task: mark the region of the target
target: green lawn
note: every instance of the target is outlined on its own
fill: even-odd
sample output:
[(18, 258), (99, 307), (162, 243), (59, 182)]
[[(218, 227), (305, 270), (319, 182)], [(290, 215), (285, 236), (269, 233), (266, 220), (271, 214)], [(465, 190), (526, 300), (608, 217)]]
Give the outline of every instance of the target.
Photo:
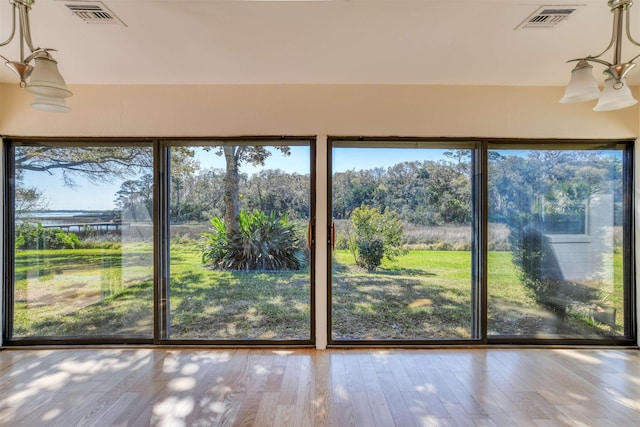
[[(153, 257), (150, 245), (130, 244), (121, 248), (42, 251), (17, 251), (14, 318), (14, 336), (136, 335), (151, 337), (153, 332)], [(337, 339), (462, 339), (471, 337), (472, 302), (471, 253), (463, 251), (436, 251), (414, 250), (392, 262), (385, 261), (377, 271), (369, 273), (355, 266), (351, 255), (346, 251), (335, 251), (332, 291), (332, 336)], [(170, 338), (235, 340), (256, 339), (275, 340), (308, 339), (310, 331), (309, 272), (247, 273), (214, 271), (201, 264), (198, 245), (172, 244), (170, 276)], [(509, 252), (489, 252), (489, 333), (494, 334), (535, 334), (540, 328), (551, 327), (559, 321), (536, 304), (532, 295), (520, 282)], [(592, 336), (622, 334), (622, 302), (621, 279), (618, 274), (616, 292), (609, 299), (620, 312), (615, 329), (583, 317), (573, 315), (561, 320), (563, 334)], [(621, 256), (616, 256), (616, 272), (620, 271)]]
[(211, 270), (200, 263), (200, 254), (197, 246), (181, 245), (173, 245), (171, 249), (170, 292), (171, 338), (178, 339), (285, 340), (310, 338), (310, 287), (309, 272), (223, 272)]
[(471, 256), (470, 252), (440, 251), (412, 251), (392, 262), (385, 260), (380, 268), (371, 274), (355, 266), (352, 255), (347, 251), (335, 251), (334, 260), (332, 295), (332, 335), (334, 339), (424, 339), (471, 338)]
[(151, 245), (131, 244), (118, 248), (58, 250), (26, 250), (16, 251), (15, 267), (14, 336), (70, 336), (127, 334), (153, 336), (153, 278), (152, 249)]

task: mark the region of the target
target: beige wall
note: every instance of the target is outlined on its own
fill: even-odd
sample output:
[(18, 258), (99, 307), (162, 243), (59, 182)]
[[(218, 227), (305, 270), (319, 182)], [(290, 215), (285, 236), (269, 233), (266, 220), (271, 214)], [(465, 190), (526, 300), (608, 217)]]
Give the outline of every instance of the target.
[[(75, 94), (68, 102), (74, 111), (67, 114), (44, 113), (28, 108), (32, 97), (15, 85), (0, 85), (0, 136), (106, 136), (110, 137), (215, 136), (246, 136), (257, 135), (318, 136), (318, 153), (326, 152), (326, 135), (445, 137), (619, 139), (637, 138), (640, 132), (640, 115), (638, 107), (611, 112), (596, 113), (591, 110), (594, 103), (563, 105), (557, 103), (564, 89), (553, 87), (486, 87), (464, 86), (344, 85), (125, 86), (71, 86)], [(326, 232), (326, 183), (321, 179), (317, 191), (318, 222), (317, 273), (316, 277), (317, 315), (316, 331), (318, 348), (326, 345)], [(327, 170), (326, 160), (321, 154), (317, 160), (317, 172), (321, 174)], [(636, 200), (640, 200), (640, 186), (636, 185)]]
[(75, 95), (67, 101), (74, 111), (67, 114), (44, 113), (30, 109), (31, 95), (15, 85), (0, 85), (0, 134), (20, 136), (226, 136), (249, 135), (333, 135), (463, 137), (581, 138), (635, 138), (639, 131), (639, 116), (637, 108), (601, 113), (591, 112), (592, 103), (561, 105), (557, 101), (562, 95), (562, 88), (533, 87), (414, 86), (408, 85), (321, 85), (145, 86), (72, 86)]

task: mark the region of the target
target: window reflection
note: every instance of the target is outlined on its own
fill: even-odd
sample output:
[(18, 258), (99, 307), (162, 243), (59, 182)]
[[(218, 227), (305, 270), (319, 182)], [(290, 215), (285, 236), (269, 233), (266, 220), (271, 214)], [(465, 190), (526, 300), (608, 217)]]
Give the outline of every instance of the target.
[(153, 187), (152, 180), (152, 147), (113, 145), (108, 147), (73, 146), (57, 145), (15, 146), (15, 202), (14, 263), (13, 337), (93, 337), (110, 336), (151, 337), (153, 332), (153, 224), (151, 215)]
[(517, 335), (537, 337), (603, 337), (624, 335), (622, 211), (623, 207), (622, 150), (502, 150), (497, 149), (489, 151), (490, 230), (507, 228), (509, 245), (489, 253), (489, 335)]

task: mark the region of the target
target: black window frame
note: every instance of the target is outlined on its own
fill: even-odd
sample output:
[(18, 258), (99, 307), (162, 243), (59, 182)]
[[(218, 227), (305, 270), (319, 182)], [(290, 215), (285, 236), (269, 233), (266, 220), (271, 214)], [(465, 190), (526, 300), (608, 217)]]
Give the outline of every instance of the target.
[[(316, 340), (316, 308), (315, 257), (316, 249), (315, 240), (316, 218), (316, 173), (315, 169), (316, 151), (316, 137), (270, 137), (228, 137), (166, 138), (159, 141), (160, 145), (158, 159), (160, 173), (158, 189), (160, 194), (158, 198), (162, 205), (158, 207), (160, 217), (159, 236), (160, 242), (167, 242), (159, 247), (159, 280), (161, 284), (159, 288), (156, 339), (156, 343), (160, 345), (179, 345), (197, 346), (202, 345), (242, 347), (251, 346), (314, 347)], [(199, 146), (208, 145), (214, 147), (225, 145), (254, 145), (258, 143), (267, 146), (287, 145), (286, 141), (307, 142), (310, 152), (310, 220), (311, 224), (310, 277), (310, 324), (309, 339), (283, 340), (233, 339), (229, 340), (217, 339), (171, 339), (170, 334), (170, 279), (169, 264), (170, 256), (169, 249), (170, 223), (169, 219), (170, 153), (171, 147), (184, 146)], [(305, 144), (295, 144), (301, 146)]]
[[(276, 346), (313, 347), (316, 341), (316, 273), (315, 257), (316, 245), (312, 244), (311, 289), (310, 294), (311, 328), (309, 341), (286, 341), (174, 340), (163, 337), (163, 324), (166, 320), (166, 308), (163, 304), (167, 297), (166, 270), (168, 251), (164, 248), (168, 229), (167, 175), (167, 147), (174, 141), (188, 141), (194, 144), (205, 141), (269, 141), (275, 144), (289, 140), (309, 140), (311, 159), (311, 217), (314, 243), (316, 234), (316, 202), (317, 178), (326, 179), (327, 191), (328, 236), (331, 236), (331, 193), (332, 185), (331, 152), (334, 141), (371, 141), (385, 144), (395, 140), (405, 143), (433, 144), (440, 147), (462, 142), (474, 145), (472, 199), (475, 205), (472, 222), (474, 241), (472, 247), (474, 294), (474, 321), (471, 339), (455, 340), (402, 341), (398, 340), (368, 341), (334, 341), (331, 337), (331, 275), (330, 240), (327, 246), (327, 328), (326, 332), (328, 347), (398, 346), (421, 347), (438, 346), (524, 345), (543, 346), (570, 345), (621, 346), (637, 346), (637, 321), (635, 265), (634, 164), (634, 139), (590, 140), (556, 139), (459, 138), (332, 136), (327, 137), (327, 177), (318, 177), (316, 169), (317, 144), (316, 136), (256, 136), (250, 137), (146, 138), (6, 137), (3, 141), (3, 230), (4, 234), (2, 325), (3, 346), (64, 345), (126, 345), (130, 344), (179, 346), (184, 345), (213, 346)], [(152, 145), (154, 155), (154, 275), (154, 335), (150, 340), (121, 336), (81, 337), (41, 337), (16, 339), (10, 336), (13, 325), (13, 272), (15, 171), (13, 147), (17, 144), (39, 144), (51, 144), (96, 146), (114, 144), (126, 145), (140, 143)], [(621, 144), (625, 147), (623, 157), (624, 220), (623, 231), (625, 329), (623, 337), (611, 339), (537, 339), (529, 337), (487, 337), (487, 306), (488, 200), (488, 146), (527, 144), (533, 147), (566, 145), (577, 148), (585, 144)]]
[[(4, 200), (4, 220), (3, 229), (4, 235), (3, 250), (4, 256), (3, 263), (3, 301), (2, 305), (3, 315), (2, 333), (4, 346), (63, 345), (116, 345), (141, 344), (146, 345), (154, 343), (153, 332), (155, 328), (155, 318), (156, 304), (155, 297), (153, 302), (154, 324), (151, 335), (147, 338), (131, 335), (106, 335), (13, 337), (14, 303), (15, 221), (15, 146), (40, 146), (45, 145), (57, 147), (88, 147), (125, 146), (144, 145), (151, 148), (155, 159), (155, 141), (147, 138), (5, 138), (3, 142)], [(153, 232), (154, 236), (153, 240), (154, 252), (157, 244), (156, 235), (157, 227), (154, 216)], [(157, 284), (154, 279), (153, 294), (157, 292)], [(156, 261), (154, 256), (154, 275)]]
[[(487, 138), (446, 138), (329, 136), (327, 140), (327, 211), (329, 240), (327, 247), (327, 337), (328, 347), (368, 347), (372, 346), (393, 347), (403, 346), (414, 347), (445, 346), (508, 345), (556, 346), (560, 345), (593, 346), (635, 346), (637, 342), (637, 317), (635, 276), (634, 205), (633, 179), (634, 175), (634, 140), (625, 139), (605, 140)], [(426, 339), (406, 340), (341, 340), (332, 338), (332, 241), (332, 157), (333, 147), (341, 142), (366, 147), (377, 145), (392, 148), (393, 142), (404, 145), (427, 146), (431, 144), (435, 148), (457, 148), (456, 143), (476, 144), (471, 160), (472, 174), (473, 231), (472, 254), (473, 289), (472, 302), (473, 323), (471, 339), (456, 340)], [(593, 148), (598, 145), (609, 147), (613, 145), (623, 146), (623, 180), (624, 202), (623, 247), (624, 261), (623, 265), (624, 321), (625, 327), (624, 336), (596, 338), (538, 338), (527, 336), (488, 336), (488, 224), (489, 206), (488, 175), (489, 167), (488, 154), (490, 147), (500, 145), (551, 149), (560, 146), (576, 149), (583, 147)]]
[[(316, 173), (316, 136), (257, 136), (253, 137), (160, 138), (70, 138), (62, 137), (32, 138), (8, 137), (3, 139), (3, 230), (5, 238), (3, 243), (2, 326), (2, 345), (9, 347), (61, 345), (150, 345), (193, 346), (274, 347), (314, 347), (316, 342), (315, 285)], [(264, 145), (286, 145), (287, 141), (306, 142), (310, 153), (310, 219), (311, 223), (310, 282), (309, 302), (310, 306), (310, 324), (309, 339), (303, 340), (185, 340), (167, 339), (168, 312), (167, 308), (168, 290), (168, 233), (169, 227), (168, 214), (169, 210), (168, 195), (168, 151), (170, 146), (212, 143), (216, 141), (224, 141), (247, 145), (259, 142)], [(65, 147), (82, 146), (111, 146), (115, 144), (125, 146), (144, 144), (153, 148), (154, 199), (153, 218), (154, 281), (153, 290), (153, 330), (151, 338), (143, 338), (125, 335), (111, 336), (106, 335), (13, 337), (14, 306), (15, 186), (15, 146), (48, 145)]]

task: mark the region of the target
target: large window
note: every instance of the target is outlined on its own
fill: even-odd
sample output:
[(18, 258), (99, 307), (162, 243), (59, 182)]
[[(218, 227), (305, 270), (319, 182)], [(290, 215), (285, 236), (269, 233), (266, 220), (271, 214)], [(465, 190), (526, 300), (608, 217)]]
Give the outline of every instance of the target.
[(172, 340), (242, 342), (253, 341), (310, 342), (312, 336), (311, 297), (311, 148), (308, 141), (232, 141), (173, 142), (168, 145), (169, 258), (168, 315), (165, 337)]
[(331, 319), (331, 337), (332, 342), (355, 341), (394, 341), (457, 340), (474, 338), (474, 293), (475, 289), (472, 258), (474, 201), (474, 144), (451, 143), (445, 148), (429, 142), (379, 141), (336, 141), (332, 143), (332, 196)]
[[(637, 337), (633, 231), (633, 141), (535, 141), (330, 137), (321, 158), (316, 159), (314, 139), (301, 137), (102, 139), (25, 138), (4, 140), (4, 242), (2, 310), (4, 345), (127, 343), (167, 345), (309, 345), (326, 340), (329, 345), (364, 345), (585, 344), (632, 345)], [(315, 254), (316, 235), (322, 236), (322, 253)], [(323, 175), (316, 178), (316, 162)]]
[(493, 236), (505, 235), (504, 244), (491, 245), (488, 260), (488, 334), (492, 337), (513, 336), (535, 338), (586, 338), (599, 339), (625, 336), (631, 325), (627, 323), (629, 302), (626, 298), (629, 262), (628, 193), (624, 190), (628, 184), (628, 156), (623, 145), (604, 146), (595, 144), (569, 145), (518, 145), (492, 144), (489, 148), (489, 233)]
[(10, 164), (13, 168), (13, 181), (9, 234), (11, 245), (5, 249), (12, 262), (9, 287), (13, 294), (5, 306), (6, 322), (10, 326), (8, 338), (28, 340), (82, 337), (106, 339), (115, 337), (152, 338), (154, 327), (153, 301), (154, 265), (152, 208), (153, 204), (153, 150), (149, 144), (119, 144), (99, 145), (32, 142), (14, 145), (8, 154)]

